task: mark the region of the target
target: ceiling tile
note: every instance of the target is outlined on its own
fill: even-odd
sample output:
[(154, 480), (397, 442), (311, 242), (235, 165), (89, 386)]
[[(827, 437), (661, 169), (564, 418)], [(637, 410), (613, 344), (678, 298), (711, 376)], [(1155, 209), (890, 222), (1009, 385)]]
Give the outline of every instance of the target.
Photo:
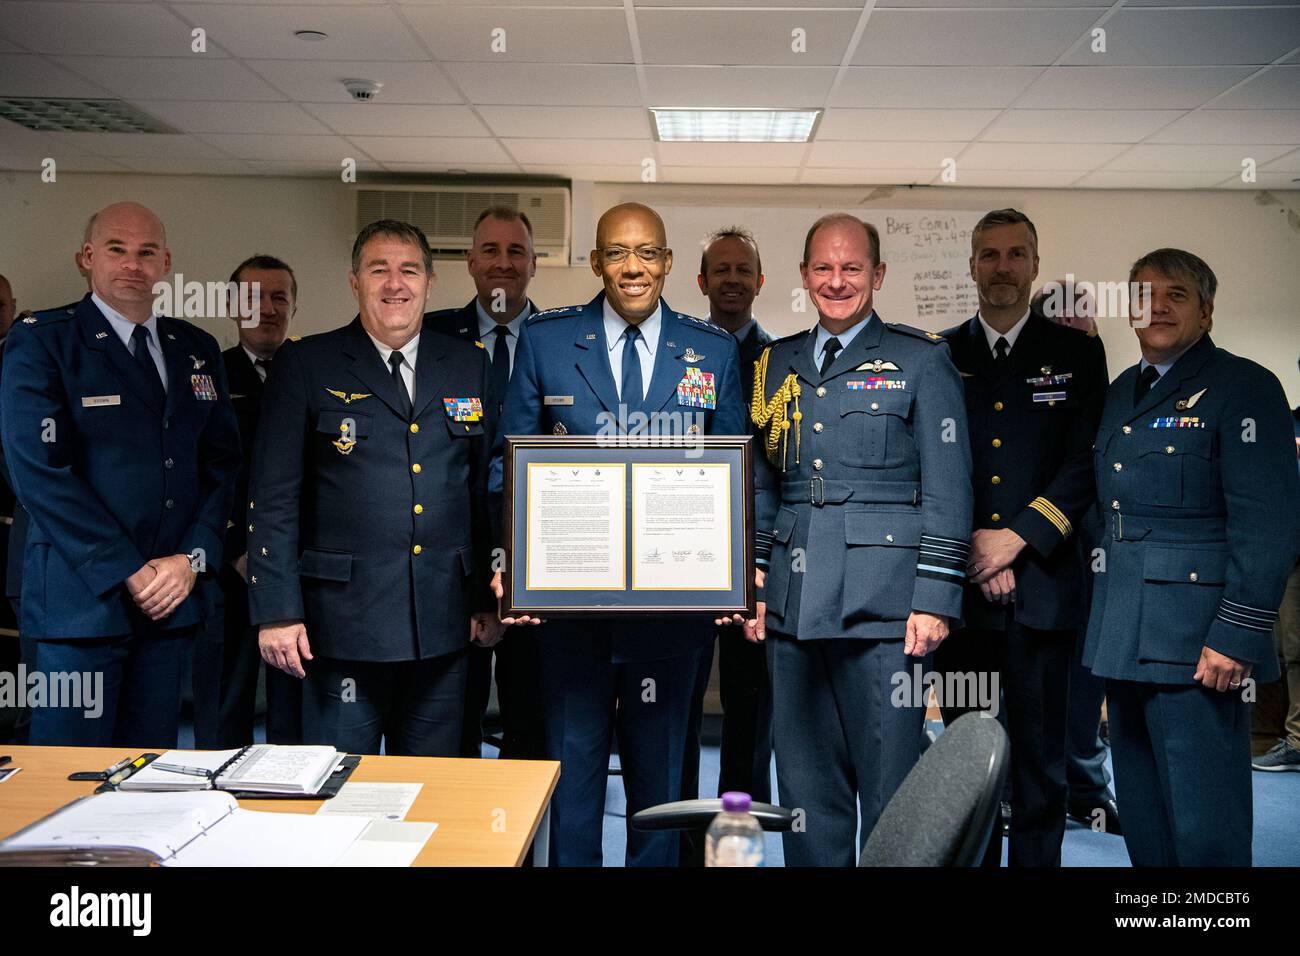
[(285, 98), (241, 63), (229, 59), (221, 60), (193, 58), (67, 57), (58, 59), (60, 64), (111, 90), (116, 95), (127, 99), (180, 100), (277, 101)]
[[(755, 64), (797, 66), (840, 65), (859, 16), (858, 11), (799, 10), (767, 11), (746, 10), (740, 11), (651, 9), (638, 9), (636, 21), (644, 60), (646, 64), (749, 65)], [(803, 30), (802, 36), (795, 36), (794, 30)], [(804, 52), (796, 52), (793, 48), (800, 45)]]
[(640, 168), (634, 169), (624, 166), (615, 166), (592, 164), (564, 165), (540, 165), (523, 167), (524, 173), (531, 175), (560, 177), (570, 179), (597, 182), (641, 182)]
[[(342, 7), (338, 6), (271, 4), (267, 5), (196, 3), (185, 6), (186, 17), (207, 30), (209, 38), (239, 57), (263, 59), (426, 60), (427, 53), (394, 11), (386, 6)], [(299, 30), (315, 30), (327, 33), (327, 40), (307, 41), (293, 36)]]
[(796, 167), (801, 164), (808, 145), (801, 143), (716, 143), (660, 142), (658, 146), (660, 161), (662, 166), (722, 166), (751, 167), (774, 166)]
[(152, 3), (40, 2), (0, 2), (0, 35), (34, 52), (57, 54), (97, 54), (109, 50), (122, 56), (185, 56), (219, 58), (227, 55), (210, 44), (206, 53), (191, 53), (191, 27), (160, 5)]
[(212, 156), (212, 148), (192, 135), (72, 132), (53, 132), (48, 136), (59, 145), (109, 158), (128, 157), (154, 157), (171, 159)]
[(1033, 10), (878, 10), (872, 14), (852, 62), (860, 66), (898, 65), (917, 66), (996, 65), (1047, 65), (1056, 61), (1097, 18), (1096, 10), (1051, 9)]
[(111, 95), (105, 88), (80, 77), (60, 66), (52, 60), (43, 56), (19, 54), (0, 54), (0, 88), (5, 96), (24, 97), (32, 96), (77, 98), (86, 97), (102, 97)]
[(568, 161), (594, 161), (602, 164), (635, 166), (639, 169), (643, 161), (654, 157), (654, 143), (649, 139), (611, 140), (551, 140), (539, 139), (504, 139), (501, 143), (520, 164), (551, 165), (562, 164)]
[(1066, 188), (1086, 172), (1086, 168), (1055, 170), (1014, 169), (978, 170), (962, 166), (958, 172), (957, 179), (953, 185), (964, 188), (996, 187), (1015, 188)]
[(866, 167), (881, 169), (914, 167), (930, 169), (936, 175), (945, 160), (956, 157), (967, 144), (960, 142), (845, 142), (818, 142), (813, 144), (807, 163), (811, 167)]
[(1243, 159), (1252, 158), (1260, 167), (1290, 151), (1290, 147), (1273, 145), (1156, 145), (1138, 144), (1106, 166), (1110, 170), (1216, 172), (1226, 175), (1241, 171)]
[(1099, 170), (1084, 175), (1074, 183), (1075, 188), (1130, 189), (1206, 189), (1214, 187), (1222, 178), (1217, 173), (1197, 172), (1150, 172), (1107, 170)]
[(1260, 171), (1300, 174), (1300, 148), (1261, 165)]
[(329, 126), (334, 131), (343, 135), (400, 136), (489, 136), (489, 132), (468, 106), (402, 105), (356, 102), (345, 104), (306, 104), (303, 108)]
[[(56, 156), (56, 175), (71, 172), (124, 172), (127, 168), (119, 161), (78, 153), (62, 156)], [(43, 157), (33, 154), (0, 152), (0, 168), (15, 170), (29, 170), (34, 171), (42, 169)]]
[(1300, 109), (1274, 110), (1233, 110), (1205, 109), (1188, 114), (1151, 137), (1150, 143), (1167, 143), (1234, 144), (1242, 142), (1276, 144), (1300, 144)]
[(190, 158), (140, 157), (119, 159), (126, 168), (134, 172), (157, 174), (184, 175), (250, 175), (253, 171), (247, 163), (233, 159), (223, 159), (196, 157)]
[(319, 134), (330, 133), (328, 129), (297, 105), (287, 103), (171, 101), (133, 100), (135, 106), (174, 127), (187, 132), (214, 133)]
[[(246, 164), (259, 175), (268, 176), (307, 177), (339, 181), (339, 164), (325, 161), (263, 160), (249, 160)], [(378, 167), (373, 164), (363, 164), (358, 167), (359, 174), (364, 176), (367, 172), (374, 172)]]
[(878, 140), (947, 141), (972, 139), (1000, 114), (997, 110), (891, 109), (865, 109), (831, 108), (823, 115), (816, 132), (817, 142), (840, 140)]
[(1171, 67), (1061, 66), (1051, 68), (1033, 83), (1016, 103), (1016, 108), (1051, 108), (1108, 109), (1120, 104), (1129, 109), (1191, 109), (1199, 106), (1251, 73), (1250, 67)]
[(1258, 171), (1255, 182), (1249, 183), (1242, 182), (1240, 176), (1232, 176), (1216, 184), (1216, 188), (1250, 190), (1300, 190), (1300, 170), (1293, 172), (1278, 172)]
[(832, 185), (905, 185), (929, 183), (937, 177), (939, 171), (933, 167), (917, 168), (872, 169), (826, 168), (809, 168), (803, 169), (799, 182), (805, 184)]
[(429, 62), (339, 61), (286, 61), (258, 60), (250, 64), (250, 68), (289, 97), (300, 102), (355, 102), (343, 86), (343, 80), (356, 78), (373, 80), (384, 84), (374, 102), (386, 104), (435, 104), (462, 103), (463, 99), (437, 65)]
[(472, 103), (506, 105), (640, 105), (641, 98), (634, 67), (618, 65), (590, 65), (576, 69), (570, 65), (507, 63), (448, 63), (444, 68)]
[(325, 163), (332, 161), (335, 170), (340, 170), (343, 159), (351, 157), (360, 161), (365, 157), (357, 155), (357, 149), (341, 137), (329, 135), (264, 135), (242, 134), (199, 134), (197, 138), (222, 150), (231, 156), (242, 159), (305, 161)]
[(513, 164), (488, 164), (432, 162), (386, 162), (382, 164), (385, 169), (397, 173), (416, 173), (435, 174), (464, 173), (470, 175), (504, 175), (515, 176), (519, 175), (518, 167)]
[(1008, 67), (992, 71), (981, 67), (922, 67), (886, 66), (882, 67), (851, 67), (845, 70), (843, 80), (830, 102), (831, 106), (889, 108), (1006, 108), (1043, 72), (1037, 67)]
[(1059, 143), (992, 143), (982, 142), (973, 144), (958, 159), (957, 177), (960, 182), (966, 169), (994, 170), (998, 169), (1015, 170), (1020, 168), (1035, 170), (1088, 170), (1101, 165), (1121, 154), (1128, 147), (1124, 144), (1090, 143), (1075, 143), (1067, 140)]
[(639, 107), (532, 107), (480, 106), (477, 111), (495, 135), (505, 137), (616, 139), (638, 138), (650, 135), (650, 119), (647, 111)]
[[(962, 0), (962, 6), (981, 8), (993, 7), (1008, 8), (1021, 8), (1088, 7), (1103, 10), (1112, 5), (1108, 0)], [(877, 0), (876, 9), (897, 8), (948, 8), (956, 6), (955, 0)], [(1173, 2), (1173, 0), (1164, 0), (1164, 2)]]
[(48, 151), (56, 146), (56, 141), (52, 140), (49, 133), (35, 131), (5, 119), (0, 119), (0, 151), (9, 152), (29, 152)]
[(1178, 110), (1010, 110), (1003, 113), (980, 137), (981, 142), (1056, 142), (1128, 143), (1141, 141), (1152, 133), (1184, 114)]
[(1300, 44), (1300, 11), (1295, 8), (1259, 8), (1236, 10), (1179, 8), (1172, 5), (1161, 9), (1122, 9), (1106, 21), (1106, 53), (1093, 53), (1087, 44), (1073, 52), (1064, 62), (1073, 65), (1169, 65), (1267, 64)]
[(739, 168), (727, 166), (665, 166), (660, 169), (658, 180), (665, 183), (769, 184), (795, 184), (799, 171), (797, 167), (751, 167)]
[[(760, 9), (770, 7), (790, 8), (796, 5), (792, 0), (633, 0), (639, 18), (641, 12), (661, 8), (706, 7), (710, 8), (725, 7), (740, 7)], [(816, 0), (811, 5), (821, 8), (843, 8), (859, 10), (863, 7), (862, 0)], [(545, 0), (526, 0), (526, 2), (545, 2)]]
[(0, 38), (0, 53), (20, 53), (24, 52), (22, 47)]
[(798, 108), (817, 107), (824, 103), (836, 73), (835, 68), (825, 67), (649, 66), (645, 68), (650, 104), (657, 107), (738, 108)]
[(352, 136), (349, 140), (378, 162), (414, 162), (447, 163), (457, 165), (465, 163), (510, 163), (510, 158), (493, 138), (461, 138), (437, 136), (428, 137)]
[(1248, 80), (1239, 87), (1211, 104), (1215, 109), (1226, 108), (1291, 108), (1300, 102), (1300, 66), (1284, 66), (1271, 67)]
[(508, 62), (633, 63), (626, 18), (622, 9), (557, 9), (535, 10), (498, 7), (465, 7), (437, 8), (408, 6), (402, 12), (440, 61)]

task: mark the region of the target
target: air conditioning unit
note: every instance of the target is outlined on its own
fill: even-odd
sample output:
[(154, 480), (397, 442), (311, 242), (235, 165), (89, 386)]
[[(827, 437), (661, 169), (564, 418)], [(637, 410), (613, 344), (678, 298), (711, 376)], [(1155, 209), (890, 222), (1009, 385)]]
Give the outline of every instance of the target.
[(570, 224), (570, 189), (566, 186), (433, 185), (429, 186), (365, 186), (356, 188), (356, 230), (378, 219), (396, 219), (417, 225), (425, 232), (437, 260), (462, 260), (472, 244), (472, 234), (476, 219), (483, 209), (493, 206), (503, 206), (526, 214), (533, 228), (534, 249), (540, 265), (569, 266)]

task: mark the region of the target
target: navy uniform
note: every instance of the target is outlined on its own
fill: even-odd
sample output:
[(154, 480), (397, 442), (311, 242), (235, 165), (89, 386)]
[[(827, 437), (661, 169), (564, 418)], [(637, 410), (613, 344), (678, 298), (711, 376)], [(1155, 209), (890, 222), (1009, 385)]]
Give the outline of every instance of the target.
[[(975, 529), (1011, 529), (1027, 543), (1010, 568), (1015, 578), (1015, 599), (1008, 605), (986, 600), (977, 585), (967, 584), (963, 604), (963, 625), (935, 651), (935, 671), (957, 674), (999, 675), (1011, 745), (1012, 810), (1008, 860), (1012, 866), (1059, 866), (1066, 812), (1065, 736), (1070, 659), (1084, 620), (1084, 563), (1077, 531), (1095, 498), (1091, 450), (1109, 380), (1101, 340), (1030, 312), (1004, 336), (985, 326), (979, 316), (943, 333), (964, 383), (972, 455)], [(981, 706), (979, 700), (945, 700), (939, 699), (946, 724)], [(984, 862), (995, 867), (1001, 860), (1001, 832), (995, 827)], [(988, 339), (1011, 341), (1005, 358), (997, 359)]]
[(246, 510), (251, 462), (262, 406), (265, 376), (269, 374), (270, 361), (252, 358), (240, 343), (221, 353), (243, 446), (247, 450), (237, 476), (234, 505), (227, 526), (224, 557), (212, 595), (222, 612), (214, 614), (196, 652), (194, 675), (196, 746), (209, 749), (229, 749), (253, 743), (259, 673), (265, 669), (266, 713), (266, 741), (277, 744), (301, 744), (301, 683), (297, 678), (261, 661), (257, 630), (249, 624), (247, 583), (235, 568), (235, 562), (247, 552)]
[(919, 755), (924, 709), (919, 688), (896, 705), (890, 700), (900, 672), (911, 682), (915, 660), (903, 654), (906, 621), (913, 609), (955, 619), (960, 613), (971, 522), (970, 460), (962, 385), (940, 336), (883, 322), (875, 312), (837, 339), (843, 347), (823, 376), (817, 358), (830, 333), (820, 326), (779, 340), (766, 348), (756, 374), (751, 415), (765, 435), (765, 449), (780, 494), (759, 493), (756, 521), (772, 535), (758, 545), (760, 561), (771, 550), (765, 588), (768, 661), (773, 697), (773, 731), (780, 801), (805, 812), (804, 829), (783, 836), (787, 865), (854, 865), (859, 807), (863, 840)]
[(150, 559), (198, 552), (209, 567), (218, 564), (241, 450), (216, 340), (186, 321), (154, 316), (142, 327), (151, 340), (145, 346), (166, 375), (146, 374), (131, 350), (144, 342), (123, 336), (90, 294), (72, 311), (45, 312), (15, 325), (6, 342), (2, 405), (6, 456), (17, 496), (30, 514), (22, 582), (21, 627), (36, 643), (37, 668), (42, 671), (104, 672), (103, 714), (97, 719), (83, 716), (83, 708), (35, 708), (29, 736), (33, 744), (175, 746), (184, 660), (201, 618), (200, 590), (196, 589), (167, 617), (153, 623), (137, 609), (124, 583)]
[[(559, 865), (600, 865), (604, 800), (611, 739), (617, 733), (629, 818), (641, 809), (679, 799), (690, 694), (701, 649), (714, 635), (712, 620), (666, 622), (636, 618), (614, 620), (564, 620), (538, 626), (547, 757), (561, 761), (563, 770), (552, 801), (552, 860)], [(525, 323), (505, 405), (502, 435), (568, 434), (593, 436), (620, 419), (620, 397), (611, 365), (605, 323), (605, 295), (602, 291), (589, 304), (537, 313)], [(644, 402), (624, 395), (627, 414), (682, 411), (701, 416), (703, 434), (744, 435), (747, 431), (734, 339), (723, 330), (672, 310), (661, 300), (650, 374), (644, 375)], [(672, 832), (628, 831), (627, 865), (675, 865), (679, 838)], [(717, 408), (679, 407), (678, 387), (691, 367), (714, 376)], [(655, 700), (643, 701), (643, 680), (654, 680)], [(644, 345), (651, 345), (646, 322), (641, 323)]]
[(1249, 709), (1243, 688), (1219, 692), (1192, 680), (1203, 646), (1253, 666), (1253, 679), (1264, 683), (1279, 676), (1271, 631), (1300, 542), (1295, 503), (1298, 491), (1290, 419), (1281, 383), (1263, 367), (1216, 347), (1207, 333), (1172, 364), (1139, 401), (1134, 401), (1140, 366), (1130, 367), (1111, 385), (1094, 447), (1098, 496), (1106, 523), (1104, 573), (1096, 574), (1084, 663), (1106, 680), (1110, 737), (1117, 787), (1124, 802), (1124, 838), (1133, 864), (1140, 866), (1247, 866), (1251, 864), (1252, 810)]
[(496, 419), (486, 359), (481, 348), (426, 330), (416, 340), (411, 410), (377, 347), (357, 318), (345, 327), (281, 345), (268, 380), (254, 458), (246, 517), (251, 623), (256, 626), (302, 620), (314, 659), (304, 663), (303, 736), (306, 743), (330, 744), (349, 752), (378, 753), (382, 737), (386, 753), (454, 757), (459, 751), (470, 612), (496, 610), (489, 586), (491, 534), (485, 480)]
[[(489, 702), (495, 654), (495, 674), (502, 727), (501, 757), (509, 759), (540, 759), (545, 751), (538, 670), (539, 666), (535, 634), (525, 627), (512, 627), (493, 648), (470, 645), (465, 713), (460, 756), (480, 757), (483, 739), (483, 721)], [(538, 310), (530, 299), (517, 317), (501, 326), (473, 299), (461, 308), (426, 313), (423, 327), (473, 343), (481, 342), (490, 360), (496, 394), (503, 402), (524, 321)], [(496, 328), (506, 329), (505, 333), (496, 335)]]

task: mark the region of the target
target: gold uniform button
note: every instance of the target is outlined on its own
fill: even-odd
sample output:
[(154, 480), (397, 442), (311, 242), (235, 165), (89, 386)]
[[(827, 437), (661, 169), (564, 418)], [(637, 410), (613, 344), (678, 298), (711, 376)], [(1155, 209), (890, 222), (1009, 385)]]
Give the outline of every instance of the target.
[(1167, 454), (1173, 454), (1175, 450), (1175, 447), (1171, 445), (1166, 446), (1165, 450)]
[(813, 431), (816, 433), (820, 433), (823, 431), (824, 425), (819, 422), (813, 424)]
[(340, 432), (347, 432), (349, 429), (349, 425), (346, 421), (340, 424)]
[(1000, 401), (996, 401), (993, 406), (994, 410), (998, 412), (1002, 411), (1004, 407), (1003, 403)]
[(871, 410), (875, 411), (879, 410), (879, 404), (876, 402), (872, 402), (870, 406)]
[(423, 552), (422, 546), (416, 544), (412, 550), (413, 554), (418, 555)]
[(420, 429), (418, 423), (411, 423), (409, 427), (409, 431), (413, 434), (418, 433)]
[(1132, 427), (1127, 425), (1122, 427), (1122, 431), (1125, 435), (1132, 433)]
[(424, 510), (422, 504), (417, 503), (414, 506), (413, 510), (416, 515), (422, 514)]
[(815, 394), (819, 397), (825, 397), (827, 389), (823, 386), (824, 387), (818, 387)]
[(991, 520), (994, 522), (998, 522), (1002, 519), (999, 513), (993, 513), (991, 516)]
[(1116, 500), (1112, 500), (1111, 504), (1112, 510), (1118, 511), (1120, 508), (1120, 503)]
[(1198, 582), (1198, 576), (1197, 572), (1193, 571), (1189, 575), (1189, 580), (1192, 582)]
[(993, 448), (1000, 448), (1002, 444), (1002, 440), (998, 438), (994, 438), (991, 443)]
[(1116, 462), (1113, 466), (1113, 470), (1117, 472), (1122, 471), (1122, 463)]
[(1049, 407), (1054, 407), (1056, 403), (1054, 400), (1049, 400), (1047, 404), (1048, 404)]
[(420, 473), (422, 469), (420, 463), (413, 463), (411, 467), (411, 471), (416, 474)]
[(990, 480), (992, 484), (996, 485), (1000, 484), (1002, 479), (997, 475), (993, 475)]
[(822, 470), (824, 464), (822, 459), (818, 458), (813, 460), (813, 468), (818, 471)]

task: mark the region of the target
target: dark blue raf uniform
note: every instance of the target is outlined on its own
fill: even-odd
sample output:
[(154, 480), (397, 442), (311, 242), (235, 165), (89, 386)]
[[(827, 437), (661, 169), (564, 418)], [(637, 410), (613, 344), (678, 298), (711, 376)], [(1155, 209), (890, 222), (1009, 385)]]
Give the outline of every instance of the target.
[(202, 749), (231, 749), (253, 743), (258, 677), (265, 671), (266, 715), (266, 742), (278, 744), (301, 744), (301, 681), (261, 660), (257, 629), (249, 624), (247, 583), (235, 568), (235, 562), (247, 552), (246, 516), (251, 459), (260, 418), (264, 388), (263, 374), (269, 374), (270, 362), (258, 359), (262, 372), (240, 344), (221, 352), (245, 455), (237, 476), (234, 505), (227, 525), (224, 558), (213, 589), (214, 612), (195, 648), (194, 681), (196, 746)]
[(459, 751), (470, 612), (496, 610), (489, 586), (491, 536), (485, 482), (496, 418), (483, 349), (427, 330), (418, 339), (412, 408), (359, 319), (342, 328), (281, 345), (267, 382), (246, 514), (251, 623), (256, 626), (302, 620), (315, 659), (304, 663), (303, 740), (360, 753), (377, 753), (383, 737), (386, 753), (454, 757)]
[(758, 494), (757, 528), (771, 530), (770, 541), (759, 540), (759, 559), (771, 544), (766, 582), (768, 663), (773, 695), (773, 732), (780, 802), (806, 812), (802, 828), (783, 837), (787, 865), (854, 865), (859, 809), (863, 841), (918, 756), (924, 712), (922, 689), (909, 690), (923, 661), (904, 655), (905, 624), (913, 609), (955, 619), (960, 613), (971, 522), (970, 460), (962, 385), (940, 336), (903, 326), (885, 324), (873, 311), (822, 374), (814, 360), (819, 327), (778, 340), (765, 350), (756, 373), (752, 417), (765, 435), (766, 459), (780, 494)]
[(1133, 864), (1140, 866), (1247, 866), (1251, 864), (1252, 816), (1250, 714), (1245, 687), (1219, 692), (1192, 680), (1203, 646), (1253, 666), (1253, 680), (1267, 682), (1279, 676), (1271, 631), (1300, 542), (1296, 507), (1298, 484), (1290, 417), (1281, 384), (1263, 367), (1216, 347), (1207, 333), (1174, 362), (1142, 398), (1136, 398), (1139, 366), (1128, 368), (1110, 387), (1094, 449), (1098, 495), (1106, 522), (1104, 573), (1096, 573), (1084, 663), (1107, 681), (1108, 716), (1117, 789), (1124, 808), (1124, 838)]
[[(1101, 340), (1029, 312), (1003, 359), (991, 351), (986, 329), (977, 316), (943, 334), (963, 380), (972, 456), (975, 530), (1011, 528), (1027, 545), (1011, 566), (1017, 594), (1011, 605), (987, 601), (977, 586), (968, 584), (963, 598), (963, 626), (938, 647), (934, 660), (936, 672), (975, 676), (992, 695), (992, 700), (939, 700), (946, 724), (983, 705), (1002, 706), (995, 695), (1002, 692), (1011, 744), (1012, 810), (1008, 862), (1017, 866), (1059, 866), (1066, 816), (1065, 746), (1069, 668), (1076, 637), (1084, 622), (1084, 560), (1077, 531), (1095, 498), (1091, 448), (1109, 380)], [(994, 828), (985, 864), (1000, 865), (1001, 828)], [(940, 686), (962, 688), (970, 685), (955, 679)]]
[[(493, 648), (470, 645), (461, 757), (479, 757), (482, 752), (484, 718), (489, 702), (494, 669), (502, 728), (500, 756), (507, 759), (539, 759), (545, 754), (536, 635), (527, 627), (511, 627)], [(480, 342), (489, 357), (495, 392), (503, 402), (524, 321), (537, 310), (530, 299), (516, 319), (500, 327), (493, 321), (487, 330), (476, 298), (463, 307), (426, 313), (423, 327), (473, 343)], [(506, 329), (505, 334), (496, 334), (497, 327)]]
[(88, 718), (81, 707), (35, 707), (29, 736), (33, 744), (176, 746), (182, 667), (203, 611), (197, 589), (166, 618), (153, 623), (137, 609), (124, 583), (150, 559), (199, 551), (209, 569), (218, 565), (241, 450), (216, 340), (186, 321), (156, 317), (156, 330), (167, 374), (165, 386), (138, 362), (88, 294), (73, 311), (44, 312), (15, 325), (6, 342), (2, 395), (4, 444), (15, 493), (30, 514), (22, 583), (22, 630), (36, 642), (37, 669), (49, 672), (103, 672), (103, 713)]
[[(701, 649), (714, 635), (712, 619), (689, 622), (621, 618), (615, 621), (558, 621), (538, 626), (547, 757), (561, 761), (562, 771), (552, 802), (552, 860), (558, 865), (600, 865), (606, 780), (612, 737), (617, 734), (629, 820), (638, 810), (680, 798), (682, 765), (691, 690)], [(597, 434), (634, 414), (679, 411), (677, 387), (691, 366), (715, 377), (716, 409), (680, 408), (702, 418), (703, 434), (742, 435), (747, 432), (734, 340), (725, 331), (660, 305), (660, 327), (652, 374), (645, 378), (644, 401), (624, 395), (624, 416), (611, 367), (603, 316), (604, 292), (586, 305), (541, 312), (525, 322), (502, 420), (502, 435)], [(628, 829), (627, 865), (671, 866), (677, 862), (678, 836), (671, 832), (649, 833)], [(654, 680), (654, 700), (643, 700), (643, 680)]]

